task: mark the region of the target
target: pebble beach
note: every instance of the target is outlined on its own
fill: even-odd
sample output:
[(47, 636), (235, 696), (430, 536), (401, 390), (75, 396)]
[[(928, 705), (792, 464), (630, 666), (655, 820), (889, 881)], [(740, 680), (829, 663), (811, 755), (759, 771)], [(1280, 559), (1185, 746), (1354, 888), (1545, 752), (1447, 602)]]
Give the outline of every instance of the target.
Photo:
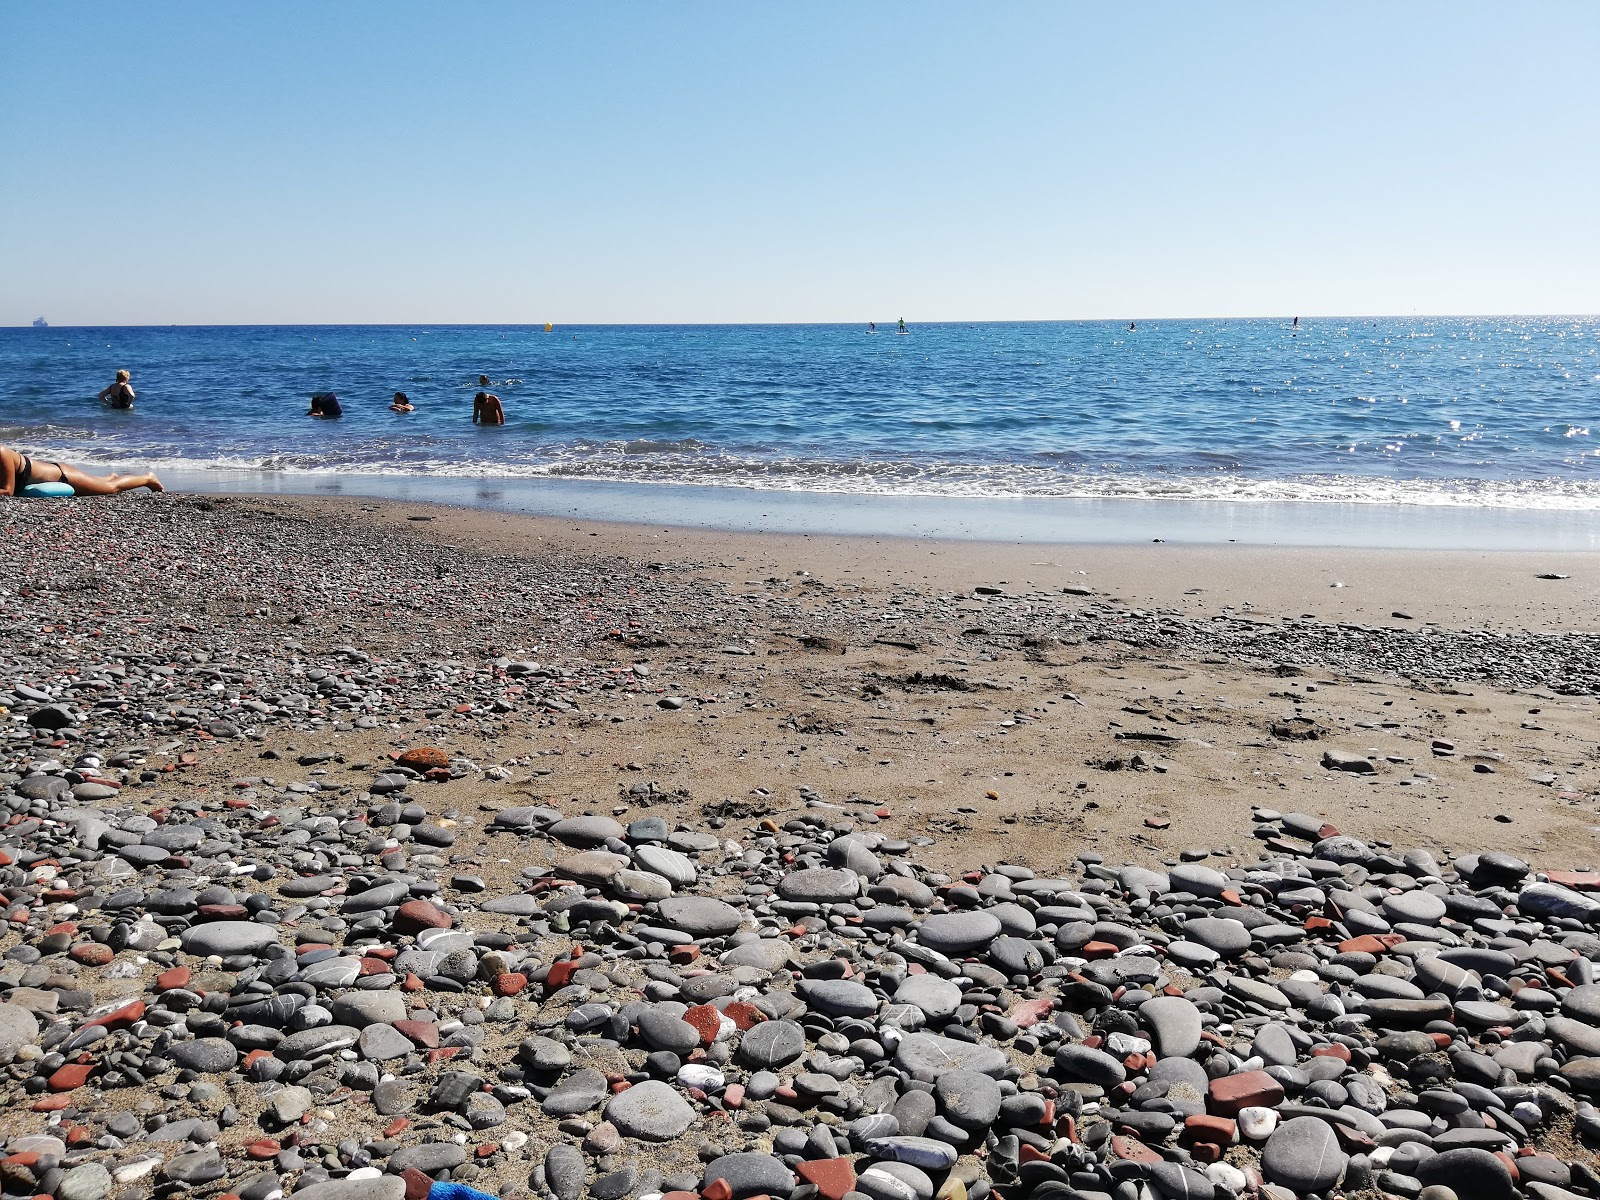
[(1073, 547), (689, 532), (377, 501), (163, 495), (4, 505), (12, 567), (1, 586), (0, 1073), (6, 1197), (420, 1200), (437, 1181), (539, 1200), (1266, 1200), (1353, 1195), (1459, 1200), (1600, 1196), (1600, 842), (1600, 599), (1589, 555), (1146, 546)]

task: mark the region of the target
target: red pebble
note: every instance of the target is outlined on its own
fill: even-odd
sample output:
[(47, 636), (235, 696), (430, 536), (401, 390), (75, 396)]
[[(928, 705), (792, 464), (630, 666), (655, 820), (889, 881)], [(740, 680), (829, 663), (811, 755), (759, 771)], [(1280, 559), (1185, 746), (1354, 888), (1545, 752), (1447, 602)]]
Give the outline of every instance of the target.
[(754, 1005), (744, 1001), (735, 1001), (730, 1003), (722, 1010), (723, 1014), (733, 1021), (737, 1029), (744, 1031), (767, 1020), (767, 1015)]
[(179, 966), (157, 974), (155, 982), (157, 990), (162, 991), (187, 988), (193, 974), (189, 967)]
[(396, 913), (393, 924), (394, 928), (401, 931), (415, 931), (428, 928), (449, 929), (453, 924), (453, 919), (427, 900), (415, 899), (401, 904)]
[(731, 1109), (738, 1109), (742, 1107), (745, 1095), (745, 1085), (735, 1083), (727, 1086), (723, 1091), (722, 1098), (725, 1107)]
[(1185, 1136), (1196, 1142), (1213, 1144), (1219, 1146), (1231, 1146), (1236, 1137), (1236, 1122), (1230, 1118), (1212, 1115), (1193, 1115), (1186, 1118), (1184, 1130)]
[(401, 985), (402, 990), (409, 992), (417, 992), (422, 990), (424, 986), (422, 979), (414, 973), (408, 973)]
[(708, 1046), (713, 1043), (721, 1026), (721, 1014), (713, 1005), (707, 1004), (693, 1005), (683, 1014), (682, 1019), (698, 1031), (702, 1045)]
[(74, 945), (69, 952), (69, 957), (82, 964), (93, 966), (106, 966), (113, 960), (115, 952), (108, 945), (92, 942), (85, 942)]
[(385, 1138), (391, 1138), (397, 1135), (409, 1126), (409, 1118), (399, 1117), (392, 1121), (384, 1128), (382, 1136)]
[(84, 1085), (94, 1068), (94, 1064), (66, 1064), (55, 1071), (48, 1079), (49, 1090), (56, 1092), (70, 1091)]
[(567, 985), (578, 968), (576, 961), (564, 960), (550, 964), (544, 983), (544, 993), (549, 996)]
[(142, 1001), (134, 1001), (99, 1018), (85, 1023), (85, 1027), (103, 1027), (109, 1029), (116, 1029), (126, 1027), (142, 1019), (147, 1008)]
[(433, 1179), (416, 1168), (408, 1168), (400, 1174), (405, 1186), (405, 1200), (425, 1200), (433, 1184)]
[(493, 991), (500, 996), (513, 996), (519, 994), (526, 988), (528, 980), (525, 974), (514, 972), (507, 972), (496, 977), (491, 986)]
[(253, 1160), (261, 1161), (275, 1157), (281, 1151), (281, 1145), (274, 1139), (261, 1139), (248, 1144), (245, 1148), (246, 1155)]
[(855, 1189), (856, 1177), (851, 1160), (843, 1157), (822, 1160), (808, 1160), (800, 1162), (795, 1169), (801, 1179), (815, 1186), (824, 1200), (844, 1200), (845, 1195)]
[(702, 1189), (700, 1194), (703, 1200), (732, 1200), (733, 1192), (730, 1184), (724, 1179), (719, 1177), (707, 1183)]
[(487, 1158), (498, 1152), (500, 1146), (496, 1143), (491, 1142), (482, 1144), (476, 1148), (475, 1153), (476, 1157), (480, 1158)]
[(431, 1022), (406, 1019), (394, 1022), (392, 1027), (417, 1045), (424, 1048), (436, 1048), (439, 1043), (439, 1034), (437, 1025)]
[[(1114, 1135), (1111, 1139), (1112, 1153), (1121, 1160), (1146, 1163), (1160, 1162), (1163, 1158), (1137, 1138), (1124, 1135)], [(1040, 1153), (1041, 1158), (1049, 1157)]]
[(371, 956), (362, 956), (358, 961), (358, 977), (365, 977), (394, 974), (390, 964), (379, 958)]
[(1209, 1087), (1208, 1106), (1216, 1115), (1235, 1116), (1241, 1108), (1254, 1106), (1275, 1107), (1284, 1099), (1283, 1085), (1264, 1070), (1242, 1072), (1212, 1080)]

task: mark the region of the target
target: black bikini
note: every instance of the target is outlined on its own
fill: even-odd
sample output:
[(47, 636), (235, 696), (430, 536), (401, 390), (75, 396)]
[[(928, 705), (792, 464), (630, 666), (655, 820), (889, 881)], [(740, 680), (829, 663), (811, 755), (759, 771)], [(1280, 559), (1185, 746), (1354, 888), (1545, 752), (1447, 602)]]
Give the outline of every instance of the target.
[[(22, 465), (20, 470), (17, 474), (14, 484), (14, 490), (18, 492), (23, 488), (33, 483), (33, 465), (31, 460), (28, 456), (19, 454)], [(60, 463), (49, 463), (55, 466), (58, 472), (58, 480), (64, 477), (64, 472)]]

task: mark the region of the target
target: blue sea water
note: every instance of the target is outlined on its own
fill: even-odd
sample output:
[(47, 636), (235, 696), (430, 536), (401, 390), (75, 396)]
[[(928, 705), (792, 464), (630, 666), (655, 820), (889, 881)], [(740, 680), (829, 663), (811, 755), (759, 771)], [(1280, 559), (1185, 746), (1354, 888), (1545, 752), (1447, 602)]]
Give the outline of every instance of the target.
[[(70, 461), (261, 472), (559, 478), (841, 493), (995, 497), (1073, 496), (1365, 502), (1567, 510), (1600, 510), (1600, 318), (1374, 318), (1343, 319), (1160, 321), (913, 325), (908, 335), (856, 326), (489, 326), (66, 328), (0, 330), (0, 442)], [(510, 419), (504, 428), (474, 428), (469, 419), (479, 373), (489, 375)], [(94, 399), (119, 367), (130, 369), (139, 400), (131, 413), (108, 410)], [(304, 417), (310, 392), (335, 391), (346, 415), (337, 422)], [(393, 391), (406, 391), (418, 410), (402, 417), (387, 410)]]

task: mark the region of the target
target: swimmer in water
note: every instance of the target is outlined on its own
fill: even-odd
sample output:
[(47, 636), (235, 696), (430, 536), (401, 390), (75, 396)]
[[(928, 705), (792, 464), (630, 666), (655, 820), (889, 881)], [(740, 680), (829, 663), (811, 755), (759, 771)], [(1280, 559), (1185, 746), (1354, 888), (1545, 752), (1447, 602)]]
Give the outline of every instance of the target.
[(1128, 328), (1130, 332), (1136, 330), (1136, 324), (1131, 321)]
[(505, 424), (505, 415), (499, 396), (479, 390), (475, 397), (472, 419), (474, 424), (491, 425), (499, 426)]
[(399, 413), (409, 413), (414, 411), (415, 407), (404, 392), (395, 392), (390, 410)]
[(116, 371), (115, 382), (99, 393), (98, 398), (101, 402), (111, 408), (122, 410), (130, 410), (134, 405), (135, 393), (129, 382), (130, 374), (126, 369)]
[(481, 389), (487, 389), (491, 384), (490, 378), (486, 375), (481, 374), (478, 378), (478, 387)]
[(305, 415), (322, 419), (336, 419), (342, 417), (342, 407), (335, 394), (330, 392), (312, 393), (309, 407)]
[(52, 461), (34, 460), (12, 448), (0, 446), (0, 495), (17, 496), (30, 484), (59, 482), (69, 484), (79, 495), (109, 495), (143, 487), (155, 492), (165, 491), (154, 472), (135, 475), (112, 474), (108, 476), (90, 475), (76, 467)]

